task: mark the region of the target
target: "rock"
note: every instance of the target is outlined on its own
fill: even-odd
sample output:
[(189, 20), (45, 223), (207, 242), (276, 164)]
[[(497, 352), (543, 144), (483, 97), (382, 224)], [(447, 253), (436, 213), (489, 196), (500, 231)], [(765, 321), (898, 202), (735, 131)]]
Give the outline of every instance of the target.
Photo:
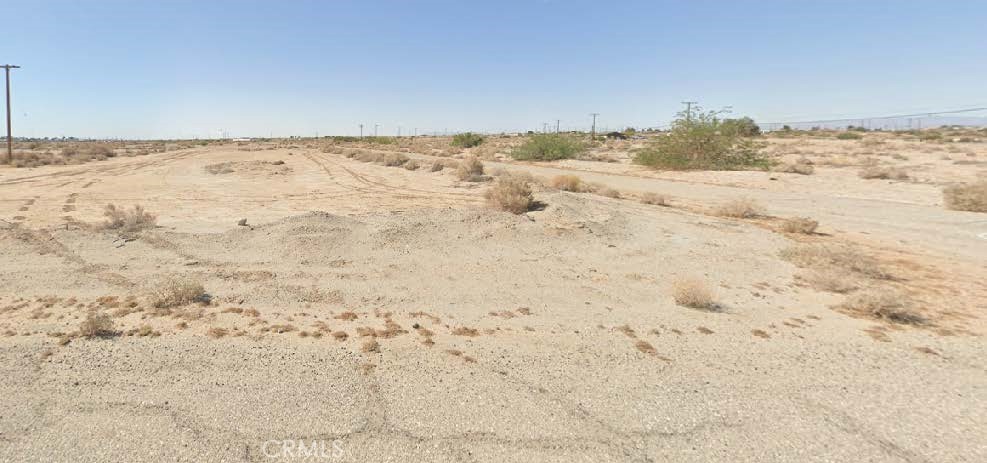
[(239, 226), (247, 226), (247, 219), (245, 218), (241, 219), (237, 222), (238, 227)]

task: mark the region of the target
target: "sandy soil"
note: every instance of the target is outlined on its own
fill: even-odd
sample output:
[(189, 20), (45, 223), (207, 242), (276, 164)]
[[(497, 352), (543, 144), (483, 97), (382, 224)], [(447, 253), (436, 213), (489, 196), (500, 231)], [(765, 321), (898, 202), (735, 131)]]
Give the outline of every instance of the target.
[[(535, 194), (543, 208), (518, 216), (486, 208), (482, 194), (489, 184), (457, 181), (453, 174), (363, 163), (312, 145), (259, 149), (231, 144), (178, 150), (80, 165), (0, 170), (0, 461), (301, 461), (281, 447), (284, 441), (322, 442), (333, 461), (981, 461), (987, 458), (987, 402), (983, 315), (987, 309), (987, 215), (943, 210), (940, 187), (982, 175), (979, 165), (946, 161), (940, 153), (910, 155), (915, 181), (860, 180), (853, 166), (819, 166), (842, 148), (830, 141), (797, 149), (820, 152), (814, 176), (758, 172), (655, 174), (621, 162), (574, 161), (545, 165), (487, 161), (487, 168), (547, 177), (567, 172), (623, 191), (625, 200), (541, 189)], [(872, 284), (907, 292), (928, 323), (912, 326), (832, 309), (848, 296), (815, 290), (800, 279), (801, 270), (780, 256), (785, 249), (803, 245), (847, 245), (880, 262), (892, 277)], [(156, 228), (130, 235), (96, 227), (107, 204), (141, 205), (158, 216)], [(152, 295), (176, 280), (202, 283), (210, 302), (156, 309)], [(699, 278), (714, 290), (718, 311), (683, 308), (672, 299), (677, 280)], [(712, 216), (714, 206), (738, 197), (751, 197), (765, 206), (769, 216), (749, 221)], [(91, 312), (110, 315), (117, 335), (91, 339), (71, 336)], [(781, 217), (810, 216), (822, 224), (815, 236), (779, 233)], [(671, 207), (644, 205), (633, 198), (646, 191), (671, 195)], [(423, 161), (436, 160), (437, 149), (411, 149), (405, 154)], [(791, 151), (786, 140), (773, 142), (772, 149)], [(979, 144), (968, 157), (984, 159)]]

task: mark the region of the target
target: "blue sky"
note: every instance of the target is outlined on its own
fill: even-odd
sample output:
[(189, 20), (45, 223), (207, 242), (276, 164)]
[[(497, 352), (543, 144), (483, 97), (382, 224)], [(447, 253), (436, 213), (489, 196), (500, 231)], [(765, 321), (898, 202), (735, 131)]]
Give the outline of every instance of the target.
[(24, 66), (13, 73), (15, 135), (146, 138), (211, 137), (223, 129), (236, 136), (356, 134), (358, 124), (381, 124), (381, 134), (427, 130), (499, 131), (537, 129), (560, 118), (562, 127), (588, 127), (591, 111), (600, 113), (600, 126), (654, 126), (671, 120), (683, 100), (697, 100), (711, 109), (731, 105), (736, 113), (767, 121), (847, 117), (960, 108), (987, 104), (987, 2), (979, 1), (556, 1), (548, 0), (482, 1), (89, 1), (1, 0), (0, 13), (6, 23), (0, 30), (0, 61)]

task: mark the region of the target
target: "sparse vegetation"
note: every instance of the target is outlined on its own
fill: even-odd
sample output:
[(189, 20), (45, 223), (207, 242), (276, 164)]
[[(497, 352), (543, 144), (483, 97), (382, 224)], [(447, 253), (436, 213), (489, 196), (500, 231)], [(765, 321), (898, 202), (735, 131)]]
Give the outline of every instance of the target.
[(798, 162), (782, 164), (773, 168), (774, 171), (784, 173), (791, 173), (803, 175), (810, 175), (814, 173), (814, 166), (805, 161), (798, 161)]
[(987, 212), (987, 181), (983, 181), (971, 184), (950, 186), (943, 190), (943, 194), (945, 206), (949, 209), (962, 211), (981, 212)]
[(668, 199), (663, 195), (658, 194), (650, 192), (647, 192), (642, 194), (640, 199), (641, 203), (645, 204), (663, 206), (668, 206)]
[(521, 214), (527, 212), (530, 208), (534, 200), (529, 183), (523, 179), (511, 176), (499, 177), (496, 182), (486, 193), (486, 197), (489, 204), (497, 209), (517, 214)]
[(836, 138), (840, 140), (859, 140), (863, 138), (861, 134), (851, 131), (843, 132), (836, 135)]
[(761, 217), (764, 213), (763, 207), (753, 200), (748, 198), (742, 198), (733, 200), (719, 206), (715, 211), (716, 215), (724, 217), (741, 218), (747, 219)]
[(79, 335), (86, 338), (107, 337), (116, 335), (113, 322), (109, 315), (103, 313), (89, 312), (85, 320), (80, 325), (78, 331)]
[(465, 181), (475, 182), (484, 180), (484, 167), (482, 162), (474, 156), (468, 156), (462, 160), (459, 164), (456, 171), (456, 175), (458, 179)]
[(818, 222), (809, 218), (801, 217), (795, 217), (784, 220), (782, 224), (782, 231), (789, 233), (813, 234), (818, 226)]
[(635, 163), (658, 169), (681, 170), (730, 170), (765, 169), (771, 166), (771, 161), (762, 154), (760, 145), (740, 133), (744, 132), (734, 123), (725, 128), (716, 111), (705, 112), (700, 109), (690, 113), (680, 112), (670, 132), (657, 138), (651, 146), (638, 151), (633, 159)]
[(854, 294), (835, 308), (851, 313), (901, 324), (921, 325), (926, 323), (926, 319), (913, 308), (908, 298), (897, 292), (877, 289)]
[(717, 306), (713, 292), (705, 282), (697, 278), (682, 278), (673, 283), (672, 291), (675, 302), (679, 305), (692, 308), (706, 310), (716, 310)]
[(155, 227), (156, 223), (156, 216), (145, 211), (142, 206), (136, 205), (129, 211), (118, 207), (113, 204), (108, 204), (104, 210), (104, 215), (107, 219), (102, 228), (131, 233)]
[(451, 144), (456, 147), (467, 148), (478, 146), (483, 143), (485, 137), (469, 132), (454, 135)]
[(209, 299), (202, 284), (196, 281), (189, 279), (180, 278), (170, 280), (163, 284), (155, 290), (151, 298), (151, 303), (153, 307), (160, 308), (168, 308), (181, 306), (199, 302), (205, 302)]
[(835, 245), (813, 244), (801, 244), (786, 249), (781, 252), (782, 258), (791, 262), (801, 268), (821, 270), (833, 270), (841, 272), (849, 277), (866, 278), (882, 280), (891, 278), (876, 259), (863, 254), (851, 247)]
[(550, 181), (550, 186), (563, 191), (576, 192), (581, 192), (583, 187), (580, 177), (573, 175), (559, 175), (554, 177)]
[(381, 162), (386, 166), (392, 167), (396, 167), (404, 165), (405, 163), (409, 161), (408, 157), (402, 154), (398, 153), (388, 153), (383, 157)]
[(512, 151), (511, 156), (515, 159), (520, 160), (549, 161), (574, 158), (583, 153), (586, 149), (585, 145), (579, 140), (571, 136), (558, 134), (535, 134), (529, 136), (523, 144)]
[(904, 169), (899, 168), (876, 166), (863, 168), (859, 173), (860, 178), (867, 179), (881, 179), (906, 180), (910, 177)]

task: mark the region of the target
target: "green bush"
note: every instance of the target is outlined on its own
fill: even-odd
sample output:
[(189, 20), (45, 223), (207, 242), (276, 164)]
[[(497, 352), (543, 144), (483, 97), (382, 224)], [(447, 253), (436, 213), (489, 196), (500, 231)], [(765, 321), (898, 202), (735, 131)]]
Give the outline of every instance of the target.
[(919, 139), (923, 141), (938, 141), (943, 139), (942, 133), (935, 131), (922, 131), (919, 135)]
[(840, 140), (858, 140), (863, 138), (863, 136), (856, 132), (846, 132), (841, 132), (835, 137)]
[(740, 134), (735, 124), (724, 128), (724, 122), (719, 119), (716, 112), (706, 112), (698, 109), (689, 114), (680, 112), (667, 135), (661, 136), (650, 146), (636, 152), (634, 162), (643, 165), (655, 168), (677, 170), (725, 170), (766, 169), (773, 163), (760, 152), (761, 145)]
[(744, 117), (739, 119), (727, 119), (721, 122), (721, 130), (743, 137), (752, 137), (761, 135), (761, 129), (751, 117)]
[(521, 160), (534, 160), (547, 161), (573, 158), (586, 151), (586, 146), (579, 140), (569, 136), (558, 134), (535, 134), (529, 136), (524, 144), (514, 149), (511, 154), (514, 159)]
[(483, 143), (484, 137), (477, 134), (473, 134), (472, 132), (465, 132), (467, 133), (456, 134), (452, 140), (452, 146), (468, 148), (477, 146)]

